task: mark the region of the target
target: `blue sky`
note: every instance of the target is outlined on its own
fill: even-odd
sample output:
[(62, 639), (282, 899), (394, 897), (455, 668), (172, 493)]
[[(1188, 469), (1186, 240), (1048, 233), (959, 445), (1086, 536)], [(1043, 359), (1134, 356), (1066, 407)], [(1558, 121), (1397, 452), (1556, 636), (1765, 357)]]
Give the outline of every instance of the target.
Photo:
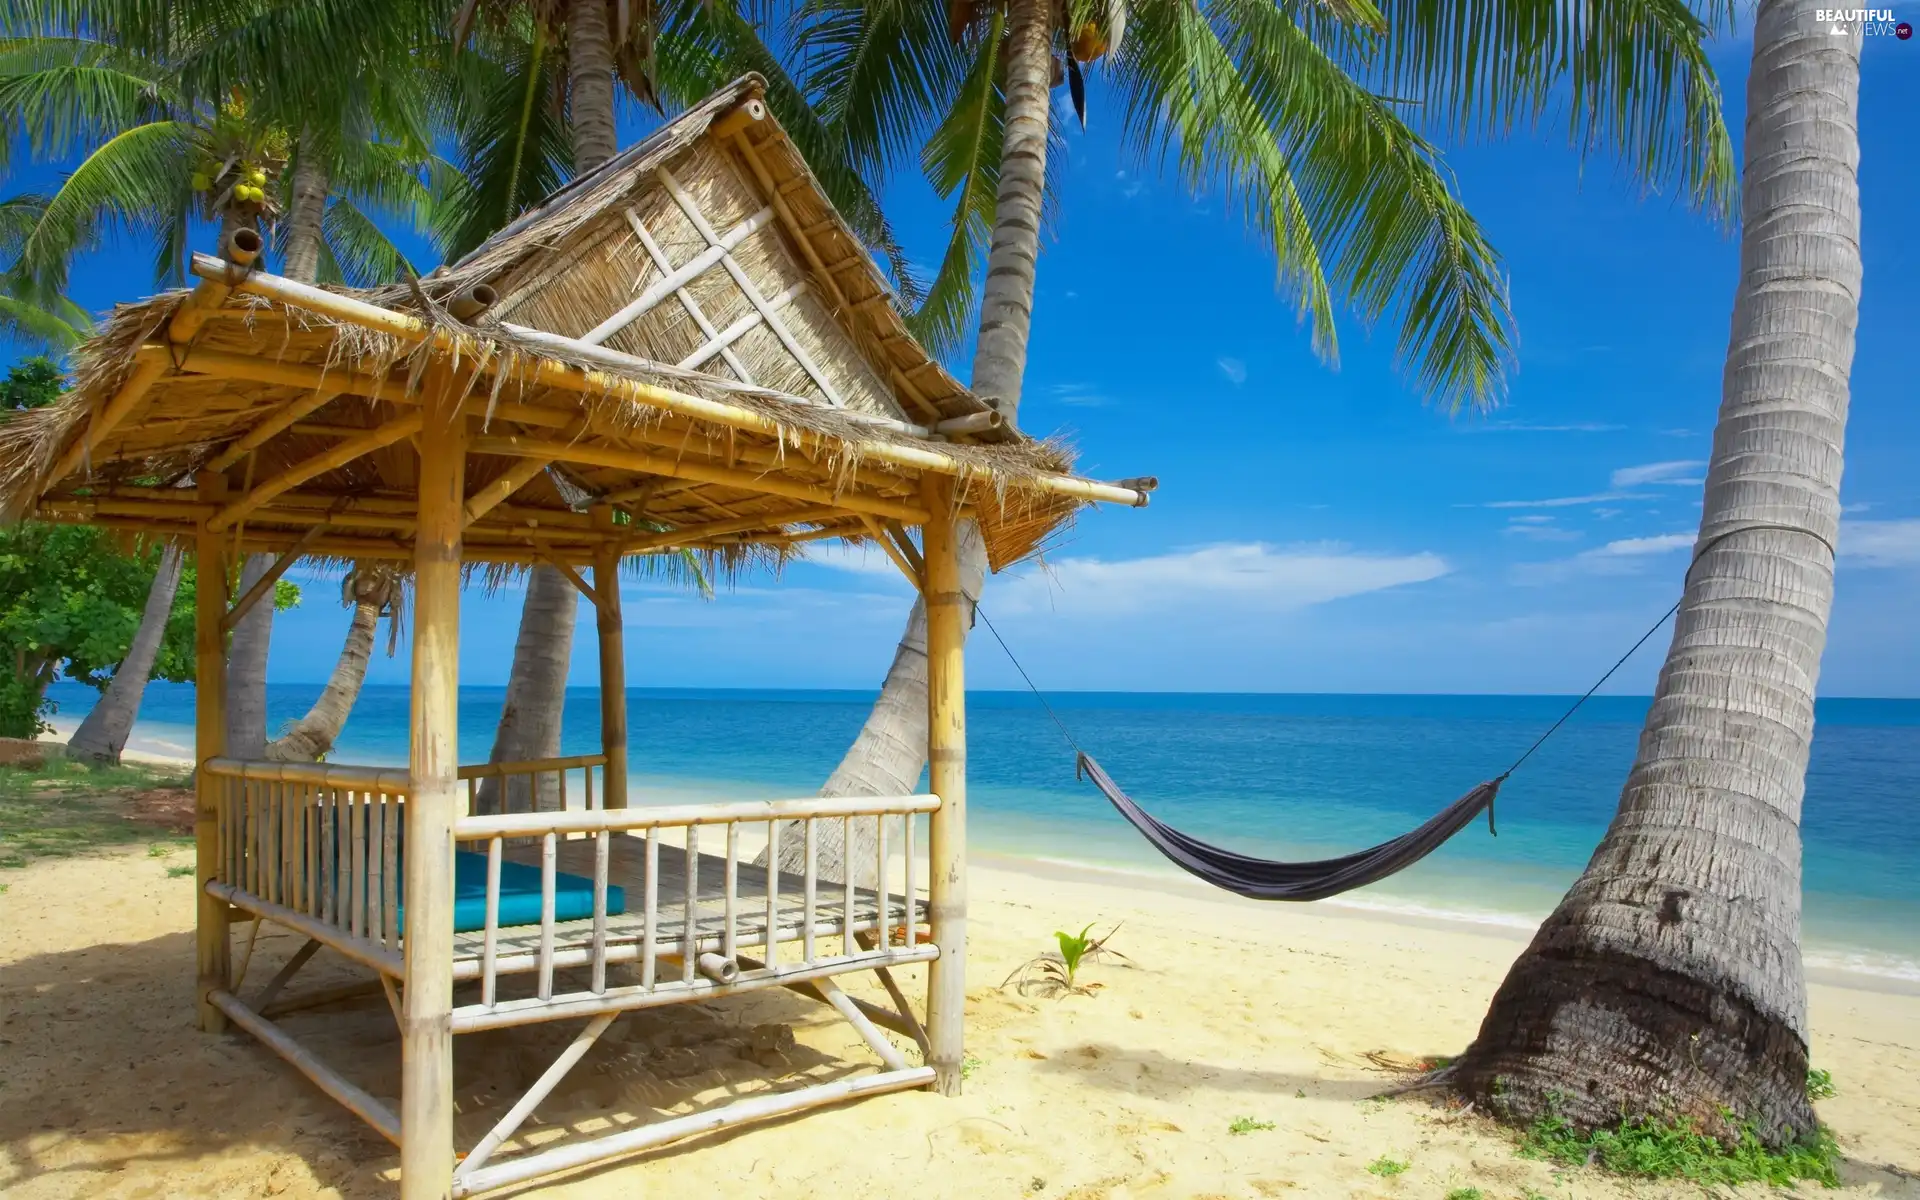
[[(1499, 411), (1454, 415), (1427, 405), (1393, 370), (1392, 333), (1344, 325), (1339, 369), (1320, 363), (1275, 288), (1270, 257), (1220, 206), (1124, 156), (1096, 91), (1088, 133), (1068, 133), (1060, 221), (1042, 259), (1022, 424), (1031, 432), (1069, 432), (1093, 476), (1159, 475), (1161, 487), (1149, 509), (1090, 511), (1046, 563), (991, 582), (983, 604), (1040, 684), (1055, 689), (1569, 693), (1583, 689), (1674, 600), (1685, 567), (1719, 390), (1738, 252), (1732, 235), (1665, 197), (1642, 198), (1604, 159), (1582, 166), (1554, 134), (1450, 151), (1448, 161), (1509, 270), (1519, 334), (1519, 370)], [(1910, 224), (1920, 205), (1920, 157), (1912, 153), (1912, 114), (1920, 111), (1920, 44), (1867, 39), (1860, 111), (1866, 279), (1849, 428), (1841, 570), (1821, 689), (1828, 695), (1920, 695), (1920, 641), (1911, 622), (1920, 574), (1920, 485), (1912, 468), (1920, 441), (1913, 352), (1920, 325), (1920, 248)], [(910, 600), (906, 586), (881, 557), (825, 553), (774, 578), (744, 578), (709, 602), (670, 588), (626, 585), (628, 679), (633, 686), (875, 687), (883, 674)], [(270, 676), (286, 682), (324, 678), (346, 625), (332, 582), (311, 580), (306, 604), (278, 618)], [(521, 595), (510, 590), (467, 598), (462, 659), (466, 683), (504, 682)], [(946, 237), (946, 210), (915, 180), (901, 180), (887, 194), (890, 217), (920, 261), (934, 262)], [(79, 295), (94, 307), (147, 289), (146, 257), (127, 255), (88, 263)], [(1748, 46), (1741, 40), (1716, 51), (1732, 127), (1739, 130)], [(980, 638), (968, 658), (975, 687), (1018, 686), (998, 648)], [(1666, 639), (1657, 636), (1608, 690), (1649, 692)], [(581, 618), (573, 680), (595, 681), (591, 616)], [(404, 682), (405, 653), (374, 665), (374, 681)]]

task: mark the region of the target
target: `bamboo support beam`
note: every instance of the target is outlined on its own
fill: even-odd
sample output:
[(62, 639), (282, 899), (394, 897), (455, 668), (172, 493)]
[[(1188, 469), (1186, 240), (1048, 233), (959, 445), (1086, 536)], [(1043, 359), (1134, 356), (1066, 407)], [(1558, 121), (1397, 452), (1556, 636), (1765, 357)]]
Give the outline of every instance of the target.
[[(202, 531), (196, 539), (195, 646), (196, 677), (201, 681), (195, 691), (195, 760), (199, 767), (195, 783), (197, 1021), (204, 1032), (221, 1033), (227, 1019), (209, 997), (227, 986), (231, 971), (230, 912), (228, 905), (208, 892), (222, 874), (219, 838), (223, 785), (206, 768), (211, 760), (224, 753), (226, 734), (226, 639), (222, 623), (227, 607), (227, 559), (221, 537)], [(203, 502), (217, 505), (225, 499), (226, 479), (211, 472), (201, 478), (197, 489)]]
[(278, 581), (302, 555), (312, 543), (328, 531), (329, 526), (323, 522), (312, 526), (262, 574), (252, 587), (235, 602), (222, 618), (222, 633), (229, 633), (263, 597), (273, 590)]
[(541, 558), (560, 572), (581, 595), (598, 609), (600, 602), (594, 588), (569, 564), (557, 557), (543, 545), (536, 541), (535, 545), (539, 550)]
[(169, 365), (165, 349), (154, 347), (142, 347), (136, 354), (133, 369), (115, 393), (92, 419), (79, 431), (79, 435), (56, 460), (40, 484), (43, 492), (68, 476), (87, 459), (93, 447), (103, 444), (125, 420)]
[(264, 1012), (283, 989), (321, 947), (322, 943), (318, 939), (309, 938), (294, 955), (267, 983), (252, 1007), (257, 1012)]
[(221, 531), (278, 496), (313, 478), (339, 468), (356, 459), (419, 433), (422, 429), (423, 413), (417, 410), (405, 414), (304, 461), (284, 468), (255, 486), (247, 495), (230, 502), (206, 523), (210, 531)]
[[(632, 987), (610, 987), (602, 994), (579, 994), (552, 1000), (529, 998), (500, 1001), (491, 1006), (471, 1005), (454, 1011), (452, 1023), (456, 1034), (698, 1001), (713, 997), (767, 989), (877, 966), (904, 966), (936, 959), (938, 951), (929, 944), (846, 958), (826, 958), (813, 963), (787, 963), (763, 973), (741, 974), (733, 984), (722, 984), (699, 976), (689, 985), (676, 976)], [(628, 952), (617, 959), (609, 952), (609, 961), (640, 961), (644, 972), (650, 959), (630, 944), (620, 947)], [(571, 955), (556, 952), (555, 967), (587, 966), (584, 952)], [(508, 960), (502, 957), (501, 971), (506, 974)], [(524, 972), (524, 966), (516, 964), (515, 973)]]
[[(667, 388), (543, 359), (524, 369), (518, 377), (525, 383), (588, 393), (621, 395), (636, 403), (692, 419), (782, 438), (796, 435), (804, 444), (820, 444), (821, 436), (789, 428), (774, 417), (736, 405), (680, 393)], [(478, 356), (481, 346), (473, 336), (434, 328), (418, 318), (276, 276), (254, 272), (236, 288), (416, 343), (431, 340), (437, 348)], [(965, 463), (935, 449), (889, 441), (851, 441), (848, 447), (864, 457), (917, 471), (956, 476), (969, 472)], [(1087, 501), (1144, 506), (1147, 494), (1073, 476), (1038, 474), (1009, 481), (1013, 484)], [(223, 276), (225, 264), (207, 256), (195, 255), (192, 268), (197, 275)], [(907, 523), (918, 524), (919, 519), (902, 517)]]
[(334, 1071), (272, 1023), (224, 990), (218, 990), (210, 994), (209, 1000), (238, 1025), (299, 1070), (333, 1099), (364, 1120), (384, 1137), (405, 1149), (402, 1139), (402, 1124), (384, 1104)]
[(405, 806), (407, 927), (403, 947), (406, 971), (400, 1016), (403, 1055), (400, 1119), (404, 1135), (401, 1150), (401, 1200), (444, 1200), (452, 1188), (454, 1125), (452, 999), (453, 977), (453, 829), (459, 814), (457, 719), (459, 626), (467, 423), (460, 412), (461, 381), (437, 371), (429, 374), (420, 432), (419, 523), (414, 562), (413, 666), (409, 772), (411, 789)]
[(591, 344), (600, 344), (638, 319), (660, 303), (723, 260), (730, 251), (767, 224), (775, 215), (772, 207), (760, 210), (735, 226), (695, 258), (648, 287), (634, 300), (590, 331), (581, 340)]
[(874, 539), (918, 593), (925, 590), (924, 576), (904, 555), (892, 539), (885, 524), (872, 517), (862, 516), (863, 525), (872, 533)]
[(622, 547), (624, 554), (682, 545), (728, 534), (767, 530), (800, 524), (807, 524), (845, 516), (845, 510), (834, 506), (812, 506), (795, 510), (759, 514), (728, 520), (681, 527), (663, 532), (643, 535), (627, 540)]
[(454, 1185), (453, 1197), (472, 1196), (613, 1157), (632, 1154), (691, 1137), (863, 1097), (923, 1086), (933, 1075), (929, 1068), (921, 1067), (854, 1078), (735, 1101), (719, 1109), (654, 1122), (584, 1142), (572, 1142), (462, 1176)]
[[(288, 430), (311, 414), (335, 400), (341, 392), (318, 386), (314, 391), (290, 400), (232, 443), (223, 451), (210, 460), (205, 469), (221, 472), (239, 462), (254, 450), (282, 432)], [(187, 359), (190, 363), (194, 356), (190, 354)]]
[(625, 810), (628, 802), (628, 722), (623, 613), (618, 574), (620, 550), (610, 546), (597, 550), (594, 565), (596, 629), (599, 659), (602, 751), (605, 761), (603, 779), (603, 805), (605, 810)]
[(338, 915), (342, 925), (332, 925), (233, 886), (216, 882), (207, 886), (206, 893), (251, 915), (268, 919), (321, 942), (351, 960), (383, 974), (398, 976), (403, 973), (403, 962), (400, 955), (371, 940), (350, 934), (344, 927), (345, 915)]
[(389, 977), (383, 976), (377, 979), (368, 979), (301, 992), (269, 1005), (259, 1005), (256, 1010), (261, 1016), (269, 1018), (370, 996), (382, 990), (381, 981)]
[(925, 500), (931, 516), (923, 528), (926, 588), (930, 788), (941, 800), (931, 819), (929, 915), (933, 940), (940, 953), (929, 969), (927, 1023), (936, 1089), (946, 1096), (961, 1094), (964, 1054), (965, 971), (967, 943), (966, 762), (964, 644), (969, 608), (960, 583), (957, 537), (957, 500), (952, 483), (944, 479), (925, 480)]
[(484, 1165), (564, 1079), (611, 1024), (617, 1014), (605, 1014), (591, 1020), (547, 1069), (464, 1159), (454, 1173), (456, 1181), (470, 1176)]
[(576, 443), (569, 444), (521, 437), (484, 436), (473, 438), (472, 452), (513, 457), (532, 457), (691, 479), (838, 508), (851, 512), (867, 512), (913, 523), (925, 519), (924, 511), (911, 504), (853, 490), (836, 491), (822, 485), (799, 482), (773, 474), (764, 474), (628, 449)]

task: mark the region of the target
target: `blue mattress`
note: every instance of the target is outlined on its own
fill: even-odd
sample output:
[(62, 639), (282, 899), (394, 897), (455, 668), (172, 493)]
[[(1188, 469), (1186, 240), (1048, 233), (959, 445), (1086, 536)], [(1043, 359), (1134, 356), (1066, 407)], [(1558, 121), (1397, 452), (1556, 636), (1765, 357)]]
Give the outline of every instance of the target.
[[(536, 924), (541, 920), (542, 873), (540, 869), (504, 859), (501, 864), (499, 927)], [(460, 851), (455, 853), (455, 894), (454, 927), (456, 932), (484, 930), (486, 923), (487, 858), (484, 854)], [(555, 885), (555, 919), (560, 922), (591, 918), (594, 910), (593, 883), (588, 878), (557, 871)], [(610, 916), (625, 913), (624, 889), (610, 883), (607, 889), (607, 911)]]

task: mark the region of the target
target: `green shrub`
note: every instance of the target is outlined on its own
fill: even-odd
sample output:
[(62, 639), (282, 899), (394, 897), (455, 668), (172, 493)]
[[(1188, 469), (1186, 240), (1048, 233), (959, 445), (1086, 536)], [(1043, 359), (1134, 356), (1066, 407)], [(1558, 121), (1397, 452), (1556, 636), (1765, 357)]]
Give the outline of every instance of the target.
[(1648, 1117), (1627, 1120), (1615, 1128), (1580, 1132), (1558, 1114), (1539, 1118), (1523, 1135), (1520, 1152), (1523, 1156), (1571, 1165), (1594, 1165), (1613, 1173), (1640, 1178), (1683, 1178), (1696, 1183), (1734, 1185), (1753, 1182), (1785, 1187), (1802, 1178), (1837, 1187), (1837, 1148), (1830, 1133), (1823, 1129), (1806, 1142), (1775, 1150), (1766, 1147), (1749, 1124), (1740, 1126), (1738, 1137), (1731, 1145), (1700, 1131), (1694, 1123), (1684, 1119), (1667, 1122)]

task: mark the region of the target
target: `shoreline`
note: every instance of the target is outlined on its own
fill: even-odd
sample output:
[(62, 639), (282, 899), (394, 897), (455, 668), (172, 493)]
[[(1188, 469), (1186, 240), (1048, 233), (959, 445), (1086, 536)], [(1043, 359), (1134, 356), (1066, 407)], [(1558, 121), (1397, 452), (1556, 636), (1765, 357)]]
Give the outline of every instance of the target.
[[(1153, 861), (1126, 865), (1079, 860), (1046, 853), (1022, 854), (974, 849), (969, 857), (979, 866), (1040, 880), (1089, 884), (1109, 889), (1141, 889), (1218, 906), (1231, 911), (1276, 909), (1300, 911), (1301, 906), (1264, 904), (1221, 893)], [(1309, 910), (1328, 917), (1434, 931), (1479, 933), (1515, 944), (1529, 942), (1543, 917), (1499, 911), (1463, 911), (1430, 907), (1415, 899), (1374, 900), (1355, 898), (1336, 898), (1314, 903)], [(1884, 952), (1836, 943), (1831, 946), (1803, 945), (1802, 956), (1807, 982), (1899, 996), (1920, 996), (1920, 962), (1896, 959), (1875, 965)], [(137, 725), (122, 758), (138, 764), (192, 769), (191, 753), (178, 753), (173, 742), (142, 735)], [(80, 724), (77, 718), (55, 716), (39, 740), (64, 742)]]

